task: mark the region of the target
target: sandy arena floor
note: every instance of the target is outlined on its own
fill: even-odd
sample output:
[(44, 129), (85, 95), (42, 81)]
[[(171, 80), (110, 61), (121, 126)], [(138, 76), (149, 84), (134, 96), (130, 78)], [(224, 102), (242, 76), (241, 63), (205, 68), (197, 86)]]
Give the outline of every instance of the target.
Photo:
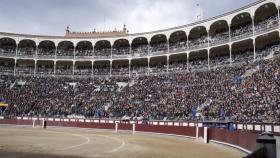
[(38, 129), (0, 126), (0, 157), (13, 158), (62, 158), (94, 157), (105, 158), (239, 158), (243, 156), (242, 153), (234, 149), (213, 144), (205, 144), (201, 141), (190, 139), (175, 137), (141, 134), (137, 134), (133, 135), (127, 132), (115, 133), (111, 131), (89, 130), (78, 129), (60, 128)]

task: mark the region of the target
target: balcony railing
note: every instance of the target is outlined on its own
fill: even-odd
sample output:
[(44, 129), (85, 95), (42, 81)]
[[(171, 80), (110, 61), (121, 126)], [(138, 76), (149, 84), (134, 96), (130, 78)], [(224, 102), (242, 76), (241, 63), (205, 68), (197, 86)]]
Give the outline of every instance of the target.
[(65, 75), (66, 76), (71, 75), (72, 77), (73, 73), (72, 69), (70, 70), (57, 69), (56, 74), (57, 75)]
[(18, 52), (17, 56), (23, 58), (36, 58), (36, 52)]
[(80, 69), (82, 70), (77, 69), (74, 71), (74, 75), (79, 76), (87, 76), (92, 75), (92, 69)]
[(93, 56), (75, 56), (75, 59), (93, 59)]
[(57, 54), (56, 59), (74, 59), (74, 56), (62, 56), (58, 55)]
[(148, 56), (149, 52), (148, 54), (148, 51), (138, 52), (140, 51), (136, 51), (131, 53), (133, 54), (130, 56), (135, 57), (141, 57)]
[(197, 44), (196, 44), (189, 46), (189, 49), (187, 50), (194, 50), (206, 48), (208, 47), (208, 43), (206, 41), (205, 43)]
[(129, 54), (118, 55), (114, 55), (114, 53), (112, 57), (115, 58), (131, 58), (133, 56)]
[(255, 29), (255, 35), (259, 35), (264, 33), (267, 32), (274, 30), (279, 28), (279, 24), (280, 23), (276, 22), (271, 25), (269, 25)]
[(55, 55), (37, 55), (37, 58), (40, 59), (55, 59)]
[(14, 52), (0, 52), (0, 56), (11, 57), (15, 57), (16, 55), (16, 53)]
[(17, 67), (16, 70), (16, 74), (19, 75), (34, 75), (34, 68), (27, 68)]
[(229, 37), (224, 38), (226, 39), (213, 40), (215, 41), (210, 42), (210, 46), (213, 46), (225, 44), (229, 42)]
[(236, 36), (232, 36), (231, 39), (232, 42), (247, 38), (254, 36), (253, 35), (253, 31), (250, 31), (243, 34), (240, 34)]
[(111, 59), (111, 55), (109, 56), (95, 56), (92, 58), (97, 59)]
[(187, 49), (186, 45), (185, 47), (171, 47), (169, 51), (170, 51), (170, 53), (182, 52), (187, 50)]
[(54, 75), (54, 70), (52, 69), (37, 69), (36, 74), (36, 75), (41, 76), (50, 75)]

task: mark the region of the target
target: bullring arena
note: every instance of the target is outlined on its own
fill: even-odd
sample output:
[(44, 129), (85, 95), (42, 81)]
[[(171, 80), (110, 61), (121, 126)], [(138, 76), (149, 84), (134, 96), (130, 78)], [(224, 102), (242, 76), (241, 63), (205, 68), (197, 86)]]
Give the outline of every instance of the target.
[(222, 148), (219, 146), (213, 144), (209, 145), (204, 144), (202, 141), (196, 141), (191, 139), (170, 137), (147, 134), (138, 134), (132, 135), (126, 132), (117, 133), (106, 131), (85, 130), (77, 129), (58, 129), (38, 130), (40, 129), (33, 130), (29, 128), (13, 128), (1, 127), (1, 148), (0, 153), (2, 157), (16, 158), (17, 157), (45, 157), (49, 158), (60, 157), (102, 157), (119, 158), (123, 157), (132, 158), (152, 157), (159, 158), (172, 157), (176, 158), (187, 157), (193, 158), (206, 157), (212, 158), (221, 157), (225, 157), (234, 158), (244, 156), (245, 154), (239, 151), (228, 148)]
[[(0, 152), (2, 156), (13, 157), (17, 157), (23, 155), (34, 157), (55, 157), (59, 156), (64, 157), (129, 157), (133, 158), (144, 157), (208, 157), (227, 157), (232, 158), (245, 156), (247, 152), (234, 149), (229, 147), (223, 148), (219, 145), (212, 143), (206, 144), (203, 139), (203, 128), (200, 127), (196, 137), (196, 128), (175, 126), (166, 127), (163, 125), (145, 125), (137, 124), (133, 133), (133, 125), (127, 122), (119, 123), (117, 129), (115, 124), (107, 120), (102, 120), (98, 123), (99, 120), (71, 120), (65, 119), (61, 120), (47, 121), (51, 128), (45, 129), (42, 128), (42, 121), (35, 123), (34, 128), (32, 128), (34, 118), (33, 120), (1, 120), (0, 122), (8, 124), (1, 126), (1, 148)], [(251, 139), (254, 143), (255, 138), (249, 138), (245, 141), (239, 140), (242, 143), (247, 144), (249, 148), (251, 143), (245, 142)], [(11, 124), (18, 124), (26, 126), (11, 126)], [(161, 124), (164, 122), (155, 122), (153, 124)], [(64, 127), (69, 128), (58, 128), (57, 126)], [(104, 121), (108, 123), (100, 123)]]
[[(211, 158), (224, 157), (232, 158), (243, 157), (255, 149), (256, 144), (256, 140), (259, 136), (259, 132), (263, 129), (270, 129), (279, 130), (279, 125), (275, 126), (272, 124), (236, 124), (235, 126), (240, 129), (234, 132), (225, 129), (211, 128), (203, 127), (203, 122), (190, 122), (186, 123), (180, 122), (171, 122), (155, 121), (143, 125), (141, 121), (135, 122), (104, 120), (74, 119), (57, 119), (49, 118), (45, 122), (43, 118), (22, 118), (18, 117), (17, 119), (0, 119), (1, 140), (0, 145), (0, 152), (2, 156), (11, 158), (24, 155), (26, 157), (44, 157), (48, 158), (57, 157), (127, 157), (135, 158), (142, 157), (188, 157), (192, 158), (207, 157)], [(254, 128), (254, 132), (248, 132), (245, 128), (249, 129)]]
[(140, 158), (144, 157), (163, 158), (205, 158), (256, 158), (260, 157), (279, 158), (280, 114), (280, 50), (279, 0), (260, 0), (238, 9), (218, 16), (177, 27), (142, 33), (130, 34), (125, 25), (122, 30), (106, 31), (76, 32), (67, 27), (65, 36), (54, 36), (23, 34), (0, 32), (0, 157), (44, 157), (48, 158), (61, 157)]

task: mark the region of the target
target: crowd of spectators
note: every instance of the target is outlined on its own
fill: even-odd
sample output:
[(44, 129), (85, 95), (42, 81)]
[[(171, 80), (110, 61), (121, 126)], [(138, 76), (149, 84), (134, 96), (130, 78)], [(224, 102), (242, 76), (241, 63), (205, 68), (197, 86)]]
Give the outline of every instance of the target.
[(263, 20), (260, 20), (262, 21), (256, 23), (255, 26), (255, 33), (263, 33), (261, 32), (266, 31), (272, 28), (280, 26), (279, 25), (278, 15), (274, 15), (272, 16), (271, 16)]
[(187, 61), (183, 60), (179, 60), (181, 61), (174, 61), (169, 64), (169, 71), (172, 72), (180, 72), (188, 70), (188, 68)]
[(59, 58), (74, 58), (74, 49), (57, 49), (56, 57)]
[(54, 75), (54, 66), (52, 65), (38, 65), (36, 69), (36, 75), (40, 76), (43, 75), (41, 76), (46, 75)]
[(96, 76), (109, 76), (110, 74), (110, 66), (94, 66), (93, 71), (93, 75)]
[(80, 65), (78, 66), (76, 66), (74, 70), (74, 75), (83, 76), (91, 76), (92, 74), (92, 65), (82, 65), (84, 66)]
[(219, 44), (224, 43), (228, 43), (229, 41), (229, 33), (228, 31), (224, 31), (222, 32), (216, 33), (210, 37), (209, 42), (210, 46), (218, 45)]
[(35, 57), (36, 55), (36, 49), (31, 47), (21, 47), (23, 48), (19, 48), (17, 54), (18, 56), (22, 56)]
[[(24, 76), (24, 74), (34, 74), (35, 66), (18, 65), (14, 74), (14, 64), (0, 64), (0, 99), (10, 104), (5, 111), (0, 111), (0, 115), (9, 116), (31, 116), (54, 117), (82, 116), (88, 118), (101, 118), (120, 119), (124, 117), (132, 119), (147, 118), (151, 120), (231, 120), (241, 122), (280, 122), (280, 50), (279, 43), (277, 42), (256, 50), (255, 61), (253, 48), (232, 52), (232, 61), (230, 61), (229, 53), (222, 53), (221, 55), (211, 56), (209, 62), (207, 56), (190, 58), (189, 63), (182, 61), (160, 64), (156, 63), (150, 64), (150, 68), (146, 65), (131, 65), (131, 78), (127, 77), (130, 69), (126, 66), (102, 66), (93, 65), (83, 66), (76, 66), (74, 70), (72, 65), (57, 65), (56, 69), (51, 65), (37, 66), (36, 71), (38, 76)], [(94, 58), (108, 58), (112, 56), (126, 55), (130, 53), (134, 56), (145, 56), (150, 54), (165, 54), (168, 48), (168, 43), (163, 42), (158, 44), (146, 45), (141, 45), (130, 47), (112, 48), (99, 48), (94, 50)], [(170, 52), (186, 50), (187, 46), (191, 49), (205, 47), (229, 40), (229, 31), (222, 31), (210, 37), (204, 36), (186, 41), (180, 41), (170, 44), (169, 48)], [(232, 40), (249, 36), (253, 34), (252, 22), (248, 22), (242, 26), (231, 26), (231, 36)], [(277, 16), (272, 16), (255, 23), (255, 32), (258, 33), (279, 25)], [(34, 56), (36, 51), (34, 48), (18, 48), (18, 56)], [(57, 49), (57, 57), (74, 57), (74, 50)], [(46, 49), (38, 49), (38, 56), (54, 56), (56, 52)], [(75, 56), (80, 57), (93, 55), (92, 50), (77, 50)], [(15, 49), (11, 47), (1, 47), (0, 54), (15, 54)], [(66, 77), (73, 74), (81, 77)], [(50, 76), (55, 72), (57, 76)], [(109, 76), (110, 72), (113, 76)], [(87, 78), (83, 76), (91, 76)]]
[(127, 66), (116, 66), (112, 68), (112, 75), (113, 75), (128, 76), (129, 74), (129, 67)]
[(194, 49), (206, 47), (208, 46), (208, 37), (204, 35), (204, 36), (199, 37), (201, 38), (190, 39), (189, 42), (188, 47), (189, 45), (189, 49), (192, 49), (190, 50)]
[(55, 56), (55, 49), (42, 48), (38, 48), (37, 56), (40, 58), (50, 57), (54, 58)]
[(131, 51), (130, 53), (130, 47), (128, 46), (129, 47), (125, 47), (113, 48), (112, 52), (113, 54), (112, 53), (113, 57), (125, 56), (130, 55)]
[(17, 75), (34, 75), (34, 65), (21, 65), (17, 67), (16, 72)]
[(95, 49), (94, 52), (94, 57), (97, 58), (110, 58), (112, 54), (111, 53), (111, 48), (101, 48), (99, 49)]
[(165, 63), (158, 63), (154, 65), (150, 65), (150, 71), (149, 69), (150, 72), (148, 73), (153, 74), (166, 73), (167, 71), (167, 64)]
[(216, 69), (208, 71), (191, 71), (182, 73), (158, 74), (146, 76), (136, 76), (129, 78), (123, 76), (107, 78), (78, 78), (56, 77), (36, 77), (4, 75), (0, 75), (0, 94), (1, 100), (5, 100), (10, 106), (0, 115), (11, 116), (39, 116), (54, 117), (83, 116), (87, 118), (103, 118), (120, 119), (124, 117), (132, 119), (145, 117), (151, 120), (230, 120), (242, 122), (280, 122), (280, 73), (279, 56), (275, 56), (274, 58), (250, 63), (241, 63), (232, 67), (220, 67)]
[(261, 49), (258, 49), (256, 52), (256, 56), (257, 60), (259, 60), (270, 55), (271, 53), (274, 54), (278, 54), (276, 53), (280, 51), (280, 46), (278, 42), (274, 42), (276, 43), (273, 43), (266, 45)]
[(73, 75), (73, 65), (59, 65), (56, 67), (56, 71), (55, 74), (58, 75), (63, 75), (61, 76), (66, 75)]
[(0, 49), (0, 54), (4, 55), (5, 56), (15, 56), (16, 54), (16, 48), (13, 46), (7, 46), (3, 47), (3, 45)]
[(231, 40), (233, 41), (239, 39), (245, 38), (251, 35), (253, 35), (253, 26), (251, 22), (250, 22), (246, 24), (245, 24), (242, 26), (234, 26), (230, 29), (232, 30), (231, 33)]
[(136, 57), (141, 56), (147, 56), (148, 55), (150, 50), (148, 44), (141, 44), (143, 45), (133, 46), (132, 49), (132, 55)]
[(227, 54), (218, 54), (214, 56), (215, 55), (211, 56), (210, 55), (210, 59), (209, 63), (210, 61), (209, 65), (211, 68), (216, 67), (227, 65), (231, 64), (230, 63), (229, 53), (225, 53)]
[(235, 63), (248, 62), (252, 62), (254, 59), (254, 54), (253, 49), (242, 49), (244, 50), (233, 51), (232, 54), (232, 62)]
[(132, 76), (144, 75), (148, 75), (149, 74), (148, 67), (147, 65), (132, 65), (131, 68), (131, 72)]
[(13, 74), (14, 72), (14, 64), (10, 63), (1, 63), (0, 66), (1, 73), (6, 74)]
[(187, 41), (177, 41), (179, 42), (170, 43), (169, 50), (170, 48), (170, 53), (178, 52), (185, 51), (187, 48)]
[(80, 49), (81, 50), (76, 50), (75, 53), (75, 58), (92, 58), (93, 56), (93, 50), (92, 49), (88, 49), (84, 50)]
[(193, 71), (200, 70), (207, 70), (209, 68), (208, 65), (208, 59), (206, 58), (195, 58), (189, 61), (189, 69)]
[(165, 43), (161, 43), (155, 44), (150, 46), (150, 53), (153, 54), (162, 54), (166, 53), (168, 49), (168, 45), (167, 42)]

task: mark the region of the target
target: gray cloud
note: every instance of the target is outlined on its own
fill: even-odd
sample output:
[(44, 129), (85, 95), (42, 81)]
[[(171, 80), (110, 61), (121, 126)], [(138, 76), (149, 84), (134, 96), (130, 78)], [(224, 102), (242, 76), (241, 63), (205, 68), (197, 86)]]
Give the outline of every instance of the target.
[(64, 30), (67, 25), (71, 25), (71, 30), (76, 31), (91, 31), (95, 28), (100, 31), (104, 30), (121, 29), (123, 24), (127, 24), (128, 28), (132, 33), (149, 31), (186, 24), (192, 22), (195, 14), (194, 9), (196, 4), (199, 3), (204, 11), (204, 17), (206, 18), (218, 15), (238, 8), (250, 3), (255, 2), (255, 0), (151, 0), (70, 0), (0, 0), (0, 32), (11, 32), (35, 34), (60, 35), (64, 35)]

